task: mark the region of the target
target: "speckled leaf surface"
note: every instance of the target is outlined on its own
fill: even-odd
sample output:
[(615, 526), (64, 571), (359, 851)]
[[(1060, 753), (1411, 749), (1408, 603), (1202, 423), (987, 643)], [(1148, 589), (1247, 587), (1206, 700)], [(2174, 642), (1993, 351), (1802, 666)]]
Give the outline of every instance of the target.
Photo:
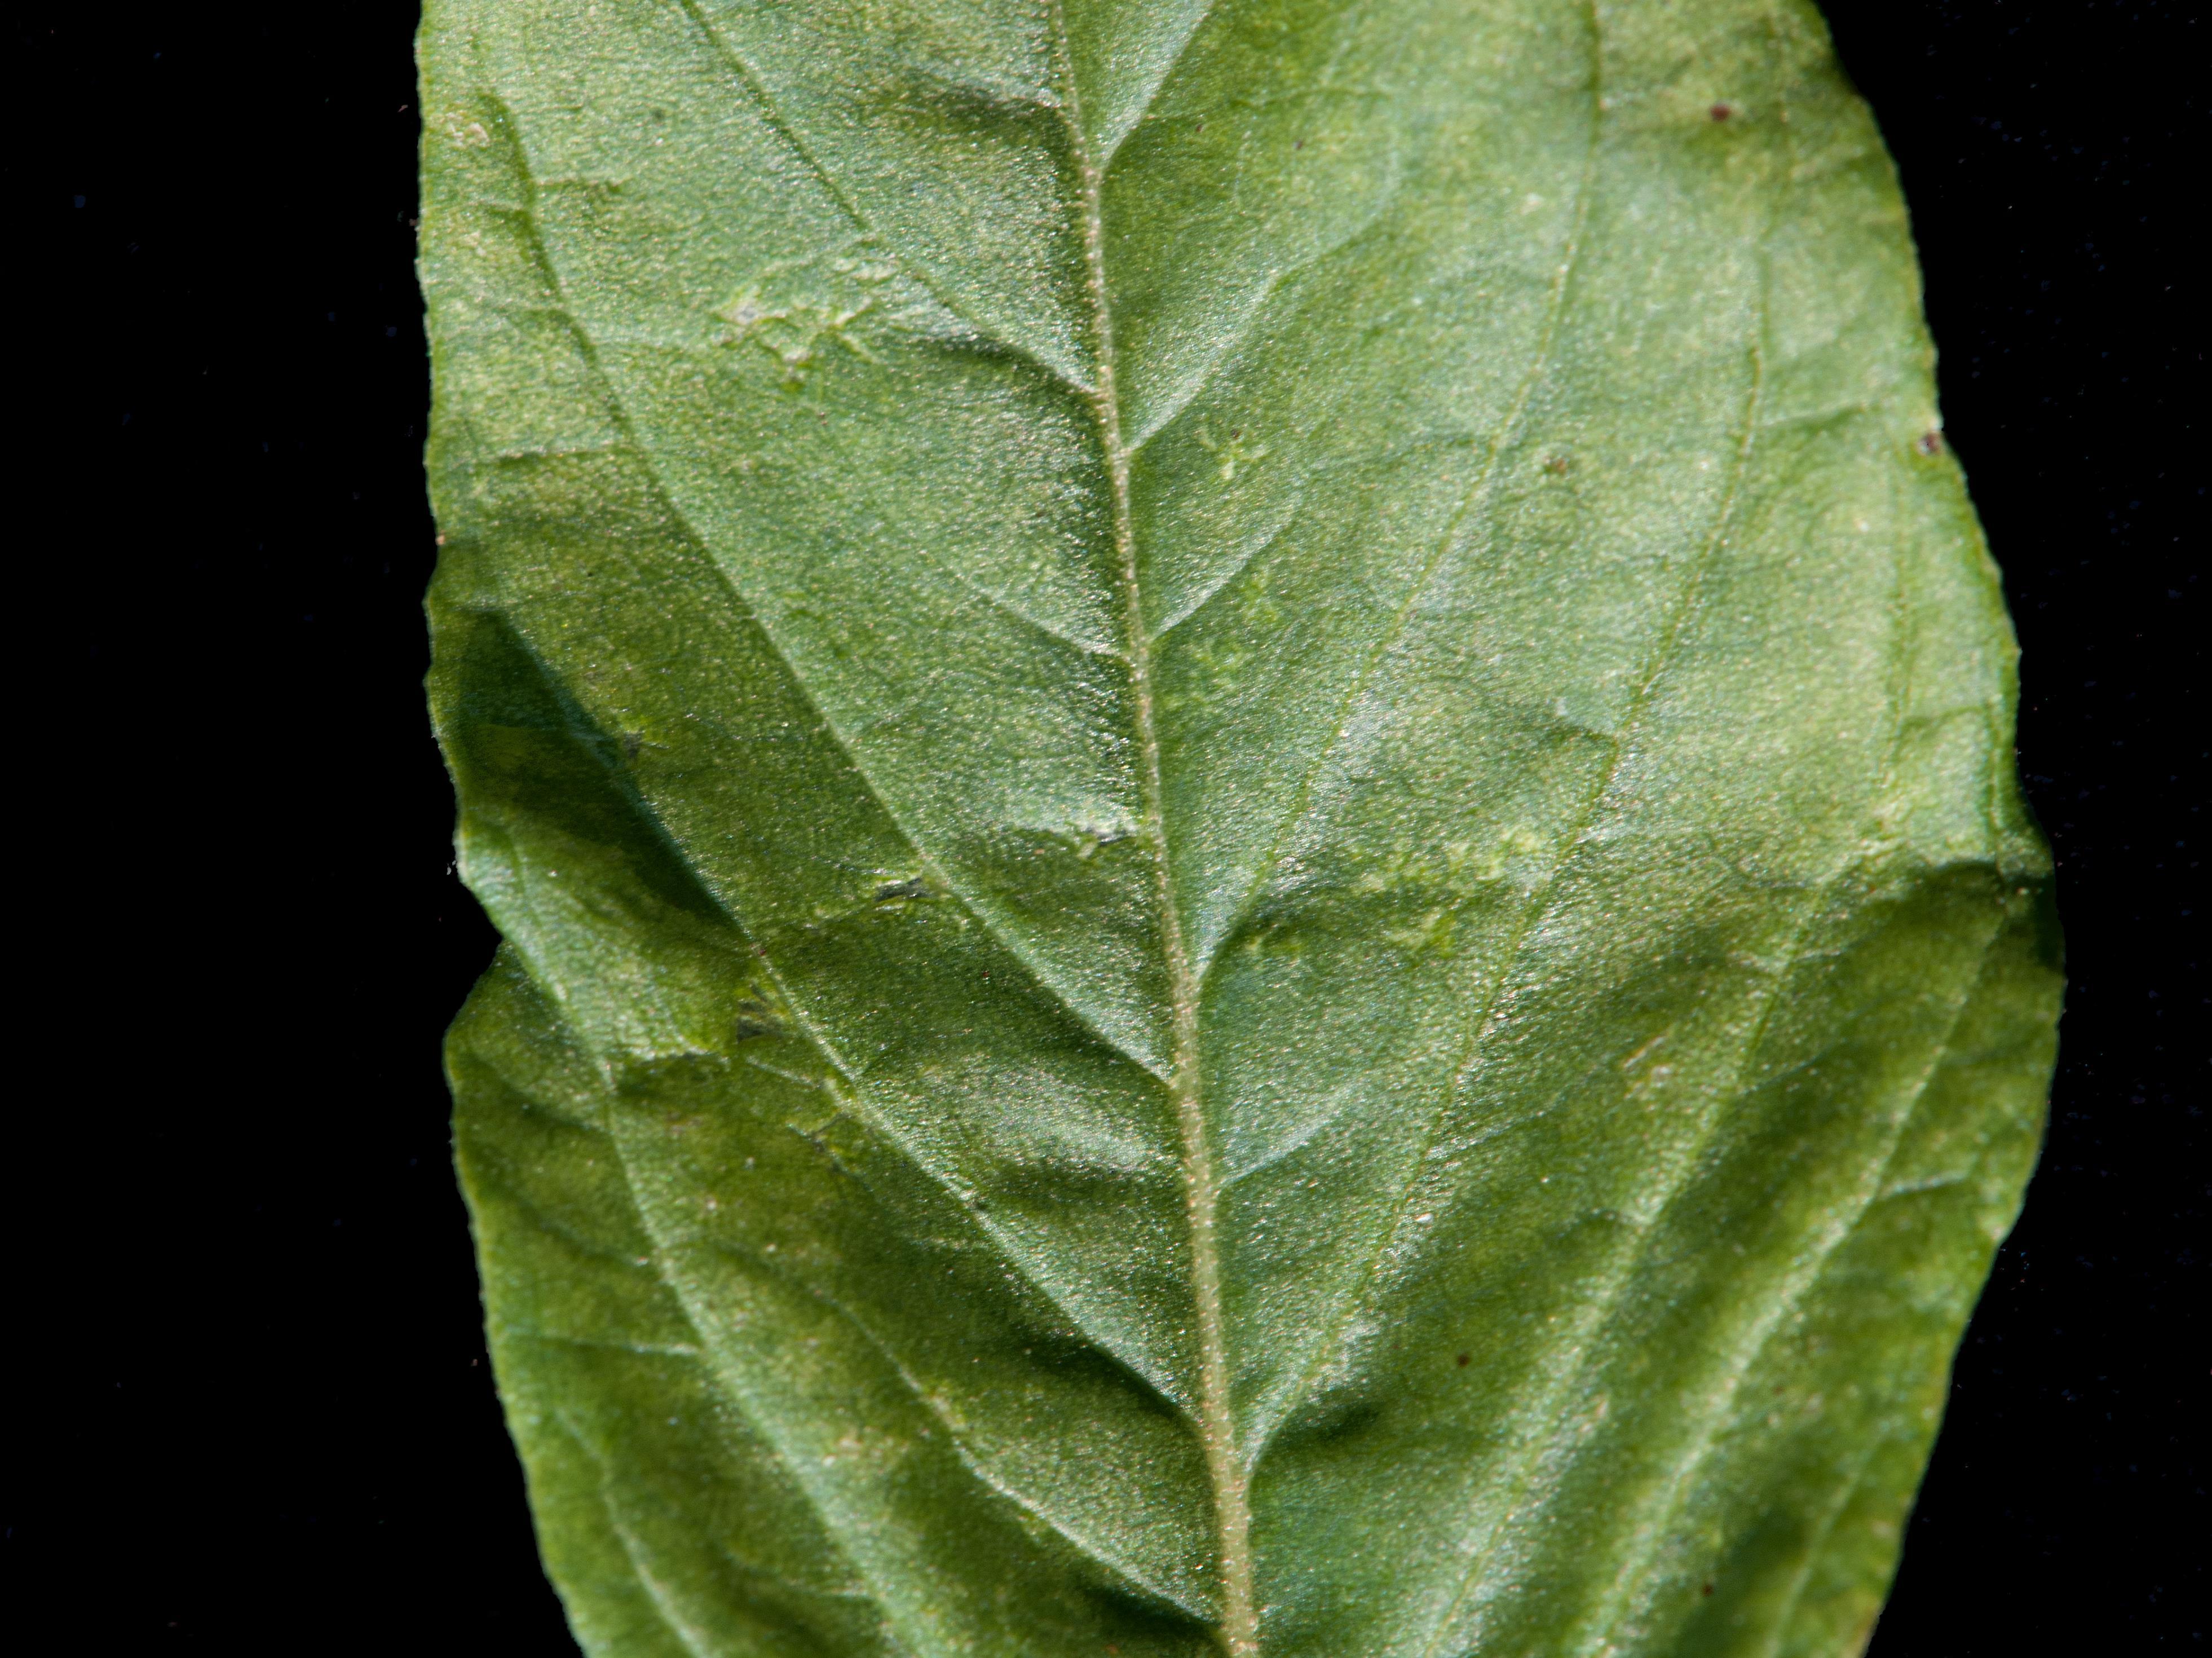
[(594, 1657), (1609, 1658), (1853, 1653), (1880, 1607), (1962, 1326), (2035, 1155), (2058, 994), (2045, 858), (2013, 781), (2013, 644), (1958, 468), (1941, 441), (1911, 244), (1889, 161), (1801, 0), (431, 0), (424, 15), (424, 277), (435, 358), (435, 718), (461, 793), (461, 866), (507, 941), (452, 1035), (459, 1157), (480, 1248), (491, 1341), (549, 1570)]

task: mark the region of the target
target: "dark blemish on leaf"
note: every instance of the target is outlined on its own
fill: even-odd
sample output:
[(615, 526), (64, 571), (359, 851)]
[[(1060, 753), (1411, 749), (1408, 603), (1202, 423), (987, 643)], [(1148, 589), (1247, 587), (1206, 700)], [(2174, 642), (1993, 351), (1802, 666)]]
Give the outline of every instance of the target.
[(641, 732), (625, 732), (623, 738), (622, 744), (626, 759), (635, 761), (640, 753), (643, 741)]
[[(1073, 853), (1078, 859), (1087, 860), (1099, 850), (1132, 838), (1137, 832), (1132, 826), (1121, 825), (1110, 828), (1082, 827), (1073, 835)], [(1043, 855), (1049, 848), (1041, 847), (1036, 849), (1036, 855)]]
[(782, 1026), (768, 1004), (749, 996), (739, 1003), (732, 1027), (732, 1043), (740, 1043), (760, 1037), (782, 1034)]
[(1543, 469), (1554, 476), (1564, 476), (1570, 471), (1571, 464), (1567, 458), (1557, 454), (1547, 458), (1543, 463)]
[(1710, 119), (1716, 123), (1727, 121), (1735, 112), (1734, 106), (1725, 102), (1716, 102), (1710, 107), (1709, 113)]
[(1194, 123), (1194, 132), (1199, 134), (1202, 134), (1205, 129), (1205, 122), (1203, 118), (1197, 118)]
[(1293, 150), (1298, 150), (1303, 149), (1304, 141), (1302, 137), (1294, 141)]
[(1471, 1363), (1471, 1353), (1462, 1352), (1456, 1356), (1455, 1363), (1459, 1368), (1467, 1368)]
[(1707, 1598), (1714, 1594), (1714, 1584), (1708, 1582), (1703, 1585), (1701, 1594)]
[(875, 902), (884, 903), (918, 899), (927, 896), (927, 884), (923, 877), (917, 876), (879, 885), (875, 894)]
[(1922, 454), (1932, 457), (1942, 452), (1942, 440), (1939, 432), (1929, 430), (1917, 440), (1915, 446)]

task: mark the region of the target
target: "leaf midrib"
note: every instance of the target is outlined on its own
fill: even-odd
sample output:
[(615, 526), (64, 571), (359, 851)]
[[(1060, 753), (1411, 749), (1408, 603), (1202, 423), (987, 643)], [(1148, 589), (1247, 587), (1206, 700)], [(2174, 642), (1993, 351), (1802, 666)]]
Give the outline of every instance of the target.
[(1107, 158), (1097, 158), (1085, 129), (1063, 0), (1051, 0), (1053, 44), (1063, 92), (1058, 110), (1067, 133), (1081, 190), (1079, 208), (1095, 358), (1094, 384), (1086, 395), (1109, 475), (1115, 562), (1125, 613), (1125, 634), (1144, 817), (1155, 863), (1161, 944), (1168, 972), (1171, 1026), (1169, 1085), (1182, 1143), (1180, 1159), (1190, 1239), (1192, 1291), (1199, 1337), (1200, 1399), (1195, 1424), (1210, 1480), (1222, 1605), (1218, 1636), (1229, 1658), (1256, 1658), (1259, 1649), (1254, 1602), (1249, 1490), (1236, 1446), (1215, 1220), (1220, 1193), (1203, 1108), (1199, 1022), (1200, 987), (1187, 945), (1165, 832), (1161, 752), (1157, 724), (1151, 649), (1139, 580), (1129, 485), (1130, 452), (1124, 442), (1115, 371), (1115, 351), (1104, 260), (1101, 191)]

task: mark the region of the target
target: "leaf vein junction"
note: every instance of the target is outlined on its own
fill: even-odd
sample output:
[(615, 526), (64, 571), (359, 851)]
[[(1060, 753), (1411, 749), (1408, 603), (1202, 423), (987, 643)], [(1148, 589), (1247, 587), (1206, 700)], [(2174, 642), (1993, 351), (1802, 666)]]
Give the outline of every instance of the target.
[(1197, 1424), (1212, 1491), (1222, 1603), (1219, 1637), (1229, 1658), (1256, 1658), (1258, 1645), (1247, 1476), (1236, 1448), (1216, 1224), (1219, 1187), (1202, 1102), (1199, 1023), (1200, 985), (1184, 939), (1165, 830), (1160, 744), (1130, 500), (1129, 466), (1117, 395), (1112, 317), (1104, 266), (1101, 164), (1085, 136), (1063, 0), (1051, 0), (1051, 22), (1066, 89), (1062, 109), (1081, 186), (1080, 217), (1094, 336), (1096, 392), (1091, 399), (1111, 486), (1115, 540), (1125, 607), (1128, 664), (1147, 827), (1157, 872), (1161, 940), (1167, 960), (1172, 1008), (1172, 1061), (1169, 1085), (1181, 1133), (1194, 1297), (1198, 1325), (1200, 1395)]
[(1160, 1075), (1161, 1064), (1106, 1028), (1079, 1000), (1066, 993), (1030, 951), (939, 863), (868, 769), (850, 737), (831, 717), (780, 638), (761, 618), (706, 537), (663, 477), (650, 446), (639, 436), (625, 401), (601, 361), (594, 337), (567, 302), (566, 288), (535, 211), (538, 184), (521, 147), (520, 125), (502, 101), (493, 95), (515, 140), (517, 167), (531, 200), (521, 214), (533, 255), (545, 281), (562, 303), (564, 319), (602, 393), (622, 439), (651, 479), (655, 494), (729, 592), (740, 614), (776, 656), (793, 686), (852, 768), (874, 803), (929, 875), (1023, 968), (1031, 984), (1111, 1052), (1151, 1074)]

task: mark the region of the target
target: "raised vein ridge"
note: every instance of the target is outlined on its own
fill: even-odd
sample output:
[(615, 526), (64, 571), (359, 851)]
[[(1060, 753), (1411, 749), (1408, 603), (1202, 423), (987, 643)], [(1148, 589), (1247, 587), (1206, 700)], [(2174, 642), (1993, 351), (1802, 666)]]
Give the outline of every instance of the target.
[(1085, 136), (1062, 0), (1052, 0), (1051, 16), (1064, 92), (1061, 111), (1080, 181), (1079, 216), (1097, 362), (1089, 403), (1109, 472), (1116, 560), (1125, 610), (1127, 648), (1146, 831), (1153, 846), (1162, 939), (1171, 999), (1171, 1057), (1168, 1084), (1180, 1131), (1200, 1367), (1197, 1426), (1209, 1475), (1216, 1525), (1222, 1612), (1218, 1633), (1228, 1658), (1258, 1658), (1248, 1482), (1237, 1452), (1231, 1400), (1216, 1224), (1219, 1190), (1202, 1104), (1199, 1023), (1200, 984), (1185, 941), (1165, 835), (1161, 762), (1151, 659), (1139, 576), (1129, 490), (1130, 450), (1123, 440), (1104, 261), (1101, 193), (1104, 168)]

